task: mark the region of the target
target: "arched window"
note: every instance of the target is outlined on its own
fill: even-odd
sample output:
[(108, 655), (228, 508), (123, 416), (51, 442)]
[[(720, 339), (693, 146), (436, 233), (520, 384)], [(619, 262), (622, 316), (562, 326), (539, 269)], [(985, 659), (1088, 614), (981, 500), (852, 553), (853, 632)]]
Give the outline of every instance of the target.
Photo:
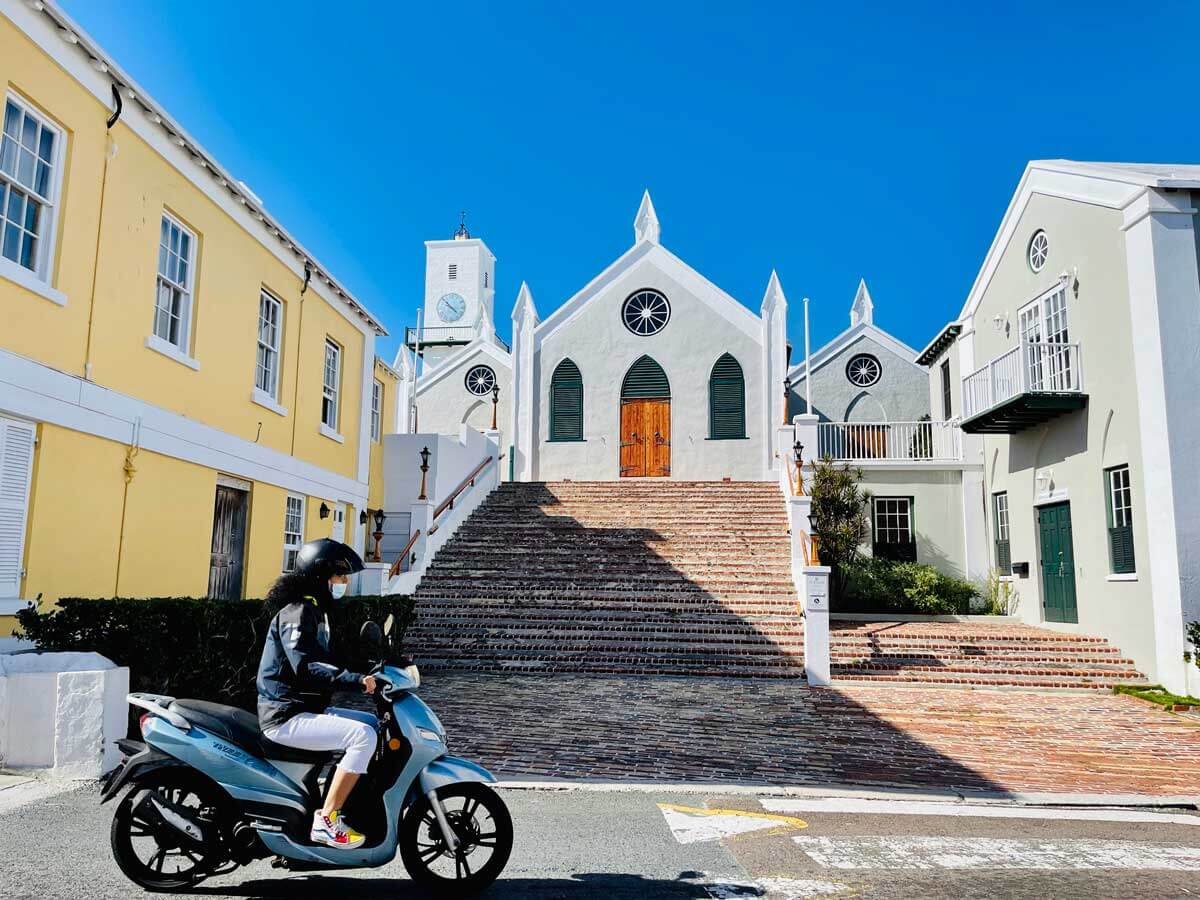
[(670, 389), (667, 377), (661, 366), (649, 356), (642, 356), (627, 371), (622, 386), (621, 399), (634, 399), (671, 398)]
[(561, 361), (554, 371), (550, 386), (550, 428), (549, 441), (583, 441), (583, 386), (581, 374), (577, 365), (569, 358)]
[(726, 353), (717, 360), (712, 369), (709, 383), (710, 439), (741, 439), (746, 437), (745, 426), (745, 387), (742, 367), (732, 355)]

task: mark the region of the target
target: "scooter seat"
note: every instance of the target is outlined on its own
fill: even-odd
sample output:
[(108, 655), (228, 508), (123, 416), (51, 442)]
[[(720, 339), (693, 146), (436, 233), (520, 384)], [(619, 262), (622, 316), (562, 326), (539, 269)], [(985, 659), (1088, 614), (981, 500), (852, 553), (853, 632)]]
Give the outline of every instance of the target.
[(309, 751), (286, 746), (271, 741), (263, 736), (257, 716), (237, 707), (202, 700), (180, 699), (174, 701), (168, 709), (177, 712), (194, 725), (227, 740), (255, 756), (276, 760), (314, 764), (324, 763), (333, 759), (335, 754), (330, 751)]

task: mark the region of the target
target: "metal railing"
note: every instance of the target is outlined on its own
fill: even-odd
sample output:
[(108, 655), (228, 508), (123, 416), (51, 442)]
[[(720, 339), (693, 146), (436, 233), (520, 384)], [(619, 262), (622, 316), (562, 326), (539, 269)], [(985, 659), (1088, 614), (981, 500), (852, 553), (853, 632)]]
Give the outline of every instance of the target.
[[(419, 341), (420, 346), (454, 344), (468, 344), (480, 334), (479, 329), (475, 326), (425, 326), (420, 329), (409, 327), (405, 327), (405, 344), (410, 347), (416, 347)], [(495, 340), (504, 347), (506, 351), (510, 351), (509, 345), (497, 336)]]
[(1022, 342), (966, 377), (962, 384), (963, 418), (970, 418), (1024, 393), (1080, 393), (1082, 389), (1081, 347), (1079, 343), (1055, 342)]
[(944, 421), (918, 421), (882, 423), (874, 422), (818, 422), (818, 453), (822, 458), (829, 457), (838, 460), (920, 460), (940, 461), (961, 459), (961, 431), (956, 420)]

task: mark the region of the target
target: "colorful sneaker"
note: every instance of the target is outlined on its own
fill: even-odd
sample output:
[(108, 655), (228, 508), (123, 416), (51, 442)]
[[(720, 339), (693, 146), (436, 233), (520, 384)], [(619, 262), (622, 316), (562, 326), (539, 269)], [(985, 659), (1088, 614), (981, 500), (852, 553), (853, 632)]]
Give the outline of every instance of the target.
[(321, 811), (317, 811), (314, 815), (310, 838), (313, 842), (340, 849), (353, 849), (359, 847), (365, 840), (365, 836), (357, 832), (342, 819), (339, 811), (335, 811), (329, 816), (323, 815)]

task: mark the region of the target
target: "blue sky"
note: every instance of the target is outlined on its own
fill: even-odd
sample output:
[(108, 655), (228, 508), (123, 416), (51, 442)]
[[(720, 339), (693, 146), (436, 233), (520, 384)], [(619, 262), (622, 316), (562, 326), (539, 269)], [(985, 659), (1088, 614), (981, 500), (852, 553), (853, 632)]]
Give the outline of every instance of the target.
[(756, 311), (774, 267), (792, 304), (789, 336), (802, 343), (801, 296), (810, 296), (814, 348), (844, 328), (858, 278), (865, 276), (875, 299), (877, 324), (919, 349), (959, 310), (1027, 160), (1037, 158), (1166, 162), (1200, 162), (1195, 41), (1200, 4), (1010, 3), (985, 11), (982, 4), (667, 4), (283, 3), (63, 0), (67, 11), (267, 205), (393, 332), (380, 351), (389, 358), (423, 298), (424, 239), (449, 237), (463, 208), (470, 227), (497, 254), (497, 329), (507, 337), (518, 284), (528, 280), (543, 318), (632, 243), (632, 220), (643, 189), (650, 188), (662, 223), (664, 245)]

